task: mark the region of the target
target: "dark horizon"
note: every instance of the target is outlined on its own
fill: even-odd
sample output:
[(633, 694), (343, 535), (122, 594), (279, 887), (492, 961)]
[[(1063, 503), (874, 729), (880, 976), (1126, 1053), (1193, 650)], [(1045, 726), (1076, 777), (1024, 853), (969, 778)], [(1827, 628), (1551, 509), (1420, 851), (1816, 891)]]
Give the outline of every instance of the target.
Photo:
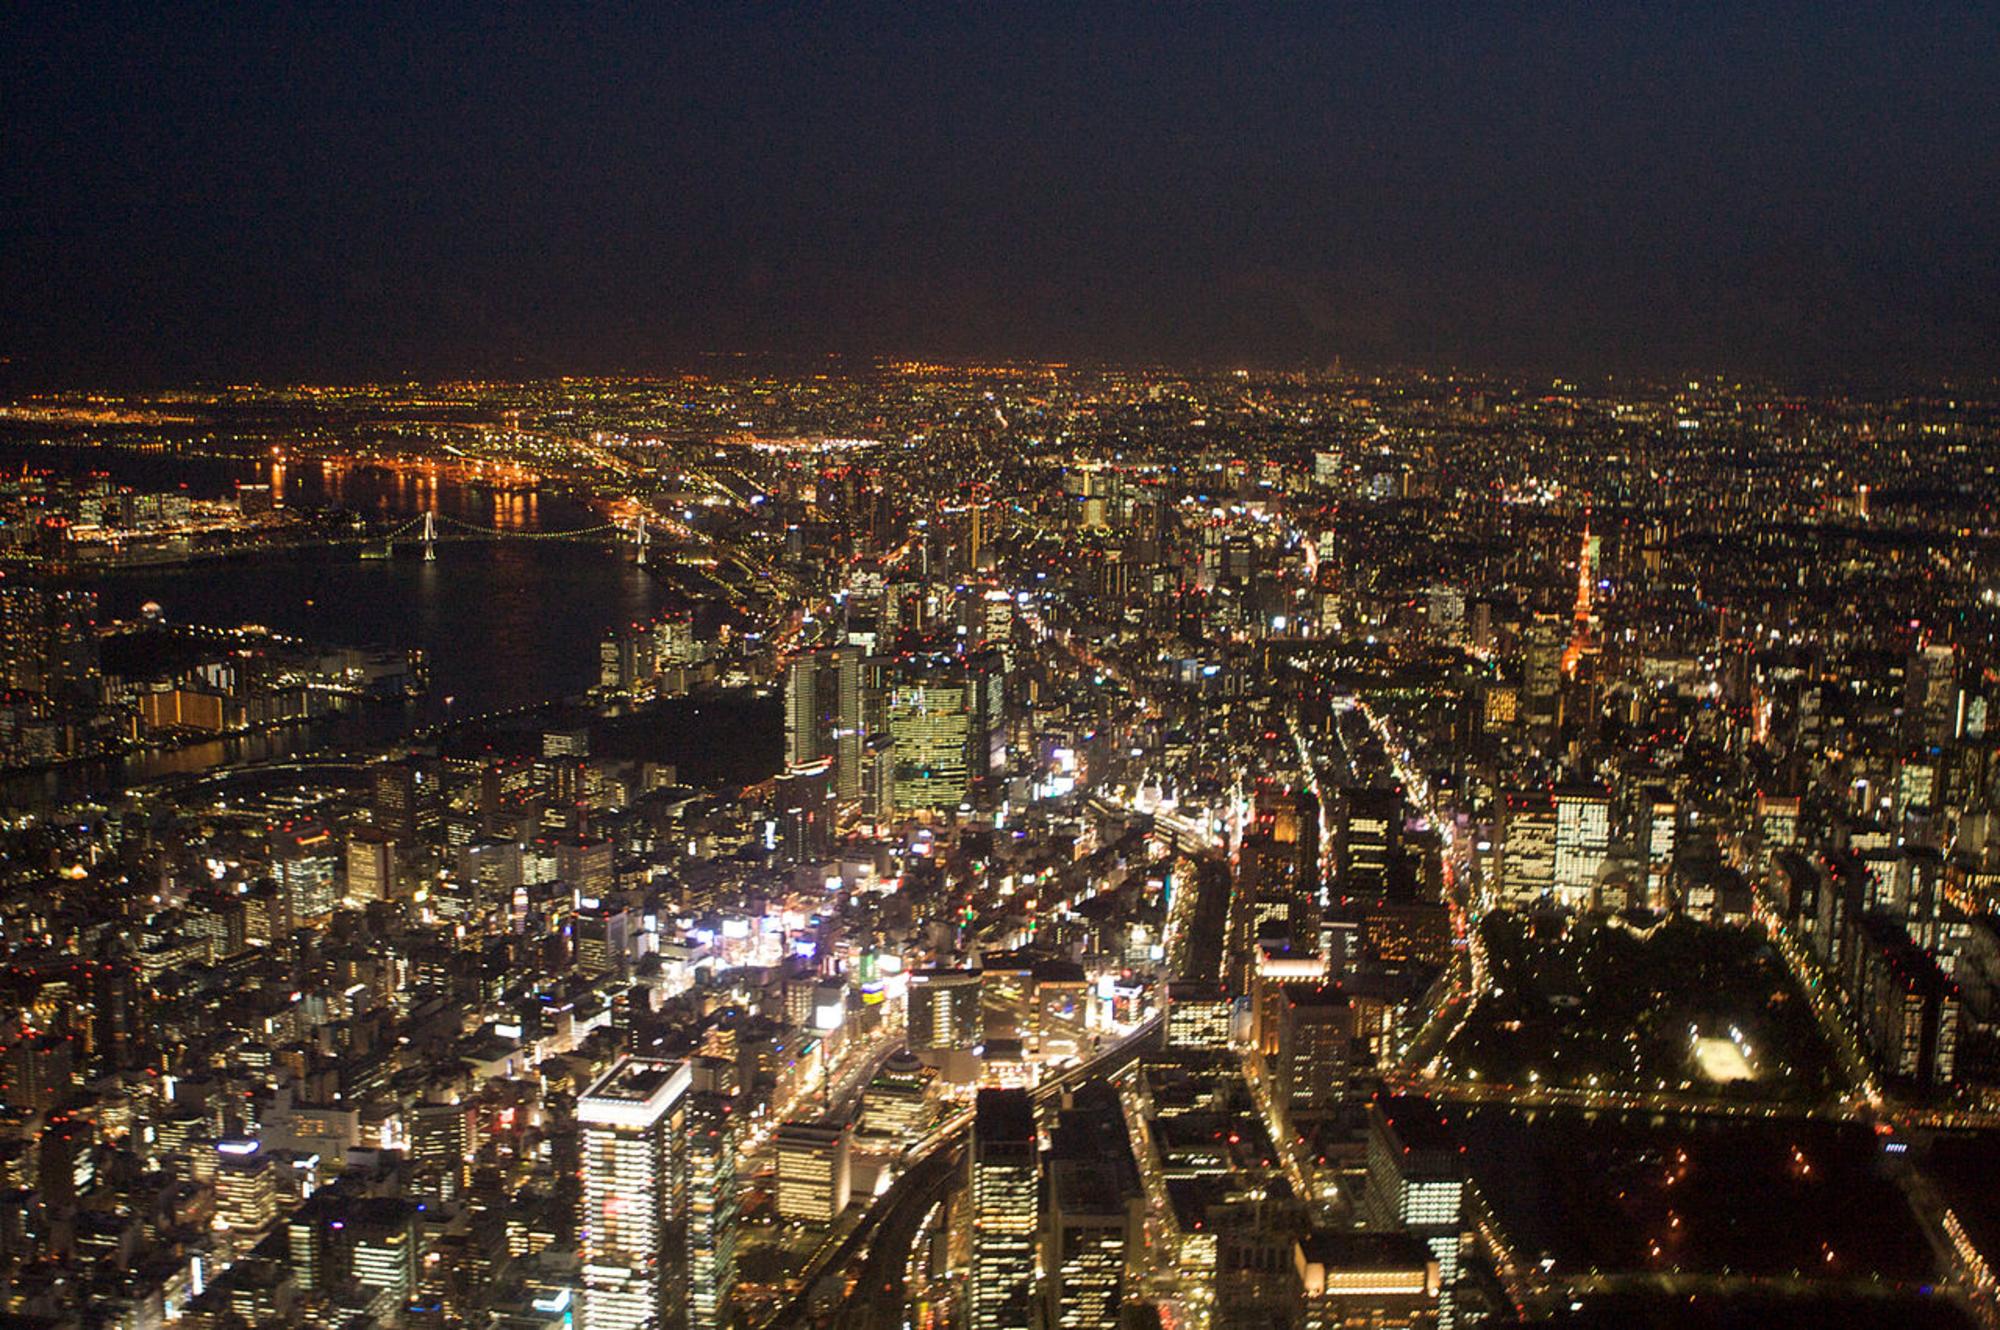
[(1988, 380), (2000, 364), (2000, 149), (1991, 115), (2000, 18), (1988, 5), (1942, 14), (1890, 4), (1723, 14), (1611, 5), (1576, 14), (1501, 8), (1440, 18), (1371, 5), (1335, 11), (1020, 7), (980, 14), (843, 7), (680, 12), (451, 8), (386, 13), (18, 13), (0, 26), (8, 124), (0, 145), (0, 392), (243, 381), (311, 382), (680, 372), (709, 353), (1302, 368), (1349, 366), (1666, 379), (1719, 372), (1791, 383)]

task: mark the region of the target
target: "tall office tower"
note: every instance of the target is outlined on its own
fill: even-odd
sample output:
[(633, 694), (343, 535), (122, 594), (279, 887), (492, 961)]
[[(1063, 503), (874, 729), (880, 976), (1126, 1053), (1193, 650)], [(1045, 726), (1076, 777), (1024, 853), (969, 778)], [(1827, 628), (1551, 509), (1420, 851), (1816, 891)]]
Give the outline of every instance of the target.
[(908, 1026), (910, 1047), (917, 1052), (928, 1052), (972, 1048), (981, 1042), (984, 1032), (981, 974), (967, 970), (925, 970), (911, 974), (908, 992)]
[(676, 1330), (685, 1324), (686, 1120), (690, 1071), (686, 1063), (624, 1057), (578, 1099), (577, 1116), (581, 1131), (582, 1210), (577, 1237), (583, 1277), (581, 1330)]
[(616, 845), (610, 838), (578, 835), (549, 837), (547, 843), (554, 860), (556, 879), (572, 889), (582, 901), (602, 901), (616, 889)]
[(427, 762), (413, 757), (398, 761), (378, 764), (372, 768), (372, 808), (375, 825), (394, 837), (402, 847), (415, 848), (442, 825), (442, 795), (436, 770)]
[(1188, 981), (1167, 984), (1165, 995), (1165, 1046), (1169, 1049), (1226, 1050), (1231, 1047), (1231, 1028), (1235, 1004), (1234, 994), (1226, 986)]
[(1677, 840), (1678, 804), (1664, 788), (1652, 787), (1647, 790), (1642, 803), (1645, 814), (1646, 907), (1658, 911), (1667, 907), (1669, 879)]
[(977, 1093), (969, 1154), (972, 1235), (969, 1289), (971, 1330), (1028, 1330), (1035, 1322), (1039, 1173), (1038, 1143), (1032, 1100), (1027, 1090), (986, 1090)]
[(1073, 1106), (1061, 1112), (1045, 1162), (1047, 1173), (1040, 1238), (1046, 1325), (1051, 1330), (1094, 1330), (1120, 1324), (1129, 1260), (1144, 1241), (1145, 1199), (1116, 1092), (1105, 1086), (1088, 1086), (1077, 1092)]
[(66, 590), (13, 584), (0, 588), (0, 687), (41, 693), (63, 704), (96, 702), (102, 689), (98, 665), (97, 596), (94, 591)]
[(1522, 634), (1524, 665), (1523, 699), (1529, 725), (1537, 729), (1552, 730), (1558, 722), (1558, 700), (1561, 684), (1561, 661), (1570, 630), (1560, 617), (1552, 614), (1538, 614)]
[(893, 740), (884, 728), (870, 733), (862, 748), (861, 759), (859, 810), (864, 818), (878, 823), (891, 817), (894, 809), (894, 780), (895, 766)]
[(337, 881), (341, 850), (328, 828), (314, 823), (285, 823), (270, 829), (270, 842), (275, 874), (292, 926), (330, 914), (339, 902)]
[(410, 1108), (408, 1116), (411, 1155), (420, 1168), (434, 1174), (440, 1200), (455, 1200), (465, 1189), (467, 1159), (471, 1152), (470, 1108), (464, 1103), (420, 1103)]
[(1402, 796), (1395, 790), (1376, 787), (1352, 787), (1341, 790), (1337, 806), (1337, 868), (1333, 894), (1348, 899), (1382, 898), (1390, 893), (1391, 867), (1399, 848), (1403, 807)]
[(1398, 1096), (1381, 1099), (1371, 1105), (1366, 1181), (1361, 1211), (1371, 1229), (1402, 1230), (1422, 1240), (1438, 1263), (1439, 1327), (1448, 1330), (1454, 1325), (1454, 1292), (1464, 1231), (1463, 1196), (1466, 1176), (1462, 1148), (1436, 1104), (1418, 1098)]
[(1552, 892), (1555, 885), (1556, 835), (1556, 807), (1553, 798), (1544, 791), (1515, 790), (1502, 792), (1499, 802), (1499, 885), (1503, 899), (1513, 905), (1529, 904)]
[(365, 826), (355, 828), (349, 835), (346, 848), (345, 896), (347, 900), (360, 903), (391, 899), (396, 893), (397, 865), (396, 843), (393, 837), (378, 827)]
[(73, 1094), (77, 1085), (78, 1042), (67, 1035), (26, 1033), (6, 1049), (0, 1064), (0, 1089), (7, 1103), (35, 1114), (46, 1114)]
[(785, 752), (787, 769), (797, 770), (825, 764), (833, 798), (849, 805), (861, 799), (865, 746), (872, 727), (868, 714), (870, 671), (864, 649), (860, 645), (848, 644), (799, 656), (788, 665), (785, 692)]
[(278, 1196), (276, 1174), (272, 1157), (262, 1152), (256, 1139), (232, 1139), (218, 1142), (215, 1181), (217, 1227), (227, 1230), (232, 1248), (240, 1255), (256, 1245), (278, 1215)]
[(899, 1050), (887, 1060), (863, 1093), (858, 1128), (863, 1135), (903, 1141), (913, 1140), (922, 1135), (932, 1116), (934, 1097), (934, 1077), (915, 1055), (907, 1050)]
[(696, 638), (692, 615), (687, 613), (667, 615), (655, 622), (653, 629), (653, 652), (661, 668), (682, 668), (699, 662), (702, 652), (701, 645)]
[(1342, 1099), (1351, 1069), (1351, 1049), (1357, 1032), (1355, 1011), (1344, 991), (1337, 987), (1318, 984), (1285, 984), (1276, 1001), (1276, 1052), (1269, 1057), (1270, 1071), (1277, 1099), (1293, 1122), (1332, 1110)]
[(793, 766), (774, 779), (774, 804), (778, 819), (778, 849), (783, 862), (790, 865), (820, 863), (832, 854), (835, 814), (832, 759), (827, 759), (806, 767)]
[(1001, 653), (995, 649), (987, 649), (970, 654), (966, 663), (966, 676), (971, 695), (967, 758), (970, 786), (975, 797), (990, 793), (993, 782), (1008, 775), (1007, 754), (1008, 716), (1006, 702), (1007, 669)]
[(573, 913), (572, 918), (573, 963), (581, 973), (595, 977), (624, 974), (630, 961), (635, 923), (631, 912), (622, 906), (611, 905), (599, 900), (588, 900)]
[(835, 693), (832, 738), (833, 774), (833, 798), (843, 805), (855, 805), (862, 797), (863, 754), (870, 728), (868, 712), (870, 670), (866, 666), (864, 649), (858, 645), (846, 645), (832, 650)]
[(1610, 802), (1607, 794), (1598, 788), (1565, 788), (1556, 793), (1555, 888), (1557, 903), (1567, 908), (1587, 907), (1610, 846)]
[[(51, 1215), (73, 1215), (80, 1196), (88, 1193), (95, 1180), (94, 1132), (91, 1124), (67, 1111), (58, 1111), (48, 1116), (37, 1143), (34, 1195)], [(229, 1226), (232, 1210), (224, 1206), (230, 1195), (222, 1190), (218, 1181), (216, 1219), (221, 1225)]]
[(1957, 686), (1958, 664), (1955, 648), (1947, 644), (1931, 644), (1913, 654), (1906, 663), (1903, 720), (1905, 742), (1917, 746), (1939, 746), (1957, 737)]
[(367, 1293), (373, 1295), (392, 1316), (399, 1313), (415, 1291), (422, 1260), (418, 1205), (407, 1200), (393, 1197), (345, 1197), (339, 1218), (331, 1222), (331, 1230), (340, 1251), (327, 1264), (344, 1272)]
[(736, 1282), (736, 1251), (739, 1192), (737, 1177), (738, 1130), (729, 1096), (697, 1090), (689, 1100), (687, 1153), (689, 1209), (687, 1228), (689, 1304), (687, 1330), (721, 1330), (728, 1322), (728, 1297)]
[(831, 1224), (846, 1208), (851, 1198), (851, 1140), (847, 1127), (843, 1123), (794, 1121), (781, 1124), (775, 1138), (777, 1160), (776, 1211), (782, 1219), (822, 1226)]
[(975, 693), (962, 668), (951, 662), (911, 660), (897, 669), (887, 697), (886, 722), (893, 746), (893, 803), (895, 812), (955, 811), (966, 801), (970, 790), (970, 763)]
[(830, 755), (826, 750), (826, 729), (823, 709), (822, 674), (823, 657), (819, 652), (796, 657), (787, 668), (785, 700), (785, 759), (788, 767), (801, 767), (813, 764)]
[(978, 623), (975, 632), (982, 647), (989, 647), (1000, 652), (1005, 669), (1011, 671), (1015, 662), (1014, 629), (1015, 621), (1015, 601), (1005, 590), (987, 590), (976, 602)]

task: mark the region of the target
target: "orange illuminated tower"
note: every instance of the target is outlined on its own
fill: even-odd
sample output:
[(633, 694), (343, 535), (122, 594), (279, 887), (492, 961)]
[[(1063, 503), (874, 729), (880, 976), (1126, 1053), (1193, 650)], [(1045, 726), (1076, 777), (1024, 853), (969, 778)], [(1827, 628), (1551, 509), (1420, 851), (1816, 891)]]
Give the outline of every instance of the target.
[(1590, 639), (1596, 559), (1596, 543), (1590, 531), (1587, 516), (1579, 550), (1577, 591), (1574, 608), (1574, 633), (1562, 657), (1561, 668), (1565, 676), (1574, 677), (1581, 659), (1590, 648)]

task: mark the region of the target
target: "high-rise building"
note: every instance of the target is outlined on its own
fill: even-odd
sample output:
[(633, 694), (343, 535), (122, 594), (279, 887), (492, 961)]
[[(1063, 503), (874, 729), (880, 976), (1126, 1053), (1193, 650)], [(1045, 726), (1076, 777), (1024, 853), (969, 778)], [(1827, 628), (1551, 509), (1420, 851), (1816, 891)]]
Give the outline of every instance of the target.
[(1914, 745), (1941, 745), (1958, 736), (1957, 715), (1957, 652), (1951, 644), (1928, 644), (1910, 657), (1906, 665), (1903, 719), (1906, 741)]
[(1678, 804), (1664, 789), (1648, 789), (1644, 801), (1645, 812), (1646, 904), (1649, 909), (1663, 909), (1668, 898), (1669, 879), (1677, 840)]
[(316, 823), (286, 823), (271, 828), (270, 839), (275, 874), (292, 927), (330, 914), (339, 902), (338, 872), (343, 850), (329, 829)]
[(228, 1231), (233, 1246), (240, 1252), (247, 1252), (265, 1233), (278, 1215), (278, 1193), (272, 1157), (264, 1153), (256, 1139), (231, 1139), (218, 1143), (215, 1183), (217, 1224)]
[(1538, 613), (1522, 634), (1524, 700), (1529, 726), (1544, 730), (1554, 729), (1559, 719), (1558, 699), (1562, 680), (1561, 667), (1563, 652), (1570, 635), (1570, 627), (1557, 615)]
[(95, 702), (102, 690), (96, 627), (98, 601), (96, 592), (16, 584), (0, 586), (0, 686), (38, 693), (64, 704)]
[(966, 675), (970, 696), (967, 761), (972, 795), (979, 801), (990, 792), (993, 782), (1008, 775), (1008, 755), (1007, 668), (1004, 656), (996, 647), (969, 654), (966, 665)]
[(896, 812), (954, 812), (969, 798), (975, 693), (962, 668), (951, 662), (909, 661), (897, 670), (886, 702), (886, 722), (893, 748), (893, 804)]
[(577, 1116), (581, 1131), (582, 1211), (577, 1237), (582, 1270), (582, 1330), (668, 1330), (685, 1324), (686, 1265), (683, 1245), (686, 1220), (686, 1118), (690, 1071), (686, 1063), (624, 1057), (578, 1099)]
[(910, 975), (908, 994), (908, 1027), (910, 1048), (919, 1052), (971, 1049), (980, 1044), (984, 1035), (984, 1022), (981, 973), (973, 970), (926, 970)]
[(35, 1114), (47, 1114), (75, 1091), (78, 1051), (75, 1040), (65, 1035), (52, 1033), (31, 1033), (23, 1035), (5, 1050), (4, 1058), (0, 1058), (0, 1091), (4, 1091), (5, 1102)]
[(1177, 982), (1167, 985), (1165, 1005), (1165, 1045), (1170, 1049), (1225, 1050), (1230, 1049), (1235, 997), (1227, 987), (1191, 982)]
[(738, 1130), (729, 1096), (699, 1090), (690, 1097), (688, 1124), (688, 1185), (687, 1259), (689, 1296), (687, 1330), (721, 1330), (728, 1322), (728, 1297), (736, 1282), (736, 1251), (739, 1190), (737, 1178)]
[(1334, 890), (1338, 895), (1352, 899), (1378, 898), (1389, 893), (1391, 867), (1400, 843), (1403, 797), (1395, 790), (1377, 787), (1345, 788), (1337, 801), (1337, 870)]
[(900, 1050), (887, 1060), (862, 1095), (859, 1129), (863, 1134), (893, 1140), (912, 1140), (922, 1135), (932, 1116), (933, 1094), (933, 1076), (913, 1054), (906, 1050)]
[(866, 745), (871, 731), (870, 704), (874, 694), (873, 676), (877, 674), (861, 645), (848, 644), (799, 656), (787, 666), (785, 690), (785, 754), (787, 770), (818, 769), (824, 770), (831, 798), (843, 806), (852, 806), (862, 800)]
[(1277, 1100), (1293, 1119), (1328, 1111), (1341, 1101), (1350, 1074), (1356, 1027), (1355, 1012), (1346, 994), (1339, 987), (1316, 984), (1286, 984), (1276, 1002), (1276, 1052), (1267, 1060)]
[(1502, 793), (1499, 803), (1499, 855), (1498, 876), (1501, 895), (1509, 904), (1530, 904), (1553, 892), (1556, 878), (1556, 802), (1544, 791), (1513, 790)]
[(407, 848), (417, 845), (441, 824), (442, 798), (437, 776), (429, 764), (416, 758), (378, 764), (372, 768), (372, 805), (374, 824)]
[(830, 755), (825, 750), (826, 727), (822, 698), (822, 656), (815, 653), (798, 656), (787, 667), (785, 694), (785, 758), (788, 769), (811, 765)]
[(419, 1211), (415, 1203), (392, 1197), (354, 1198), (340, 1222), (345, 1226), (335, 1230), (342, 1237), (347, 1256), (346, 1267), (354, 1282), (379, 1297), (384, 1307), (398, 1313), (415, 1290), (421, 1261)]
[(1610, 846), (1610, 802), (1607, 793), (1597, 788), (1564, 788), (1556, 794), (1555, 883), (1556, 902), (1567, 908), (1587, 907)]
[(412, 1107), (407, 1114), (411, 1154), (420, 1166), (436, 1173), (441, 1200), (452, 1200), (463, 1192), (472, 1137), (469, 1107), (461, 1103), (420, 1103)]
[(821, 863), (832, 853), (835, 812), (833, 781), (834, 763), (829, 757), (806, 767), (794, 766), (774, 778), (774, 803), (778, 818), (778, 848), (783, 862), (791, 865)]
[(781, 1124), (775, 1138), (777, 1160), (776, 1211), (782, 1219), (816, 1225), (829, 1225), (846, 1209), (851, 1197), (851, 1138), (845, 1124), (797, 1121)]
[(1145, 1198), (1115, 1090), (1100, 1086), (1079, 1091), (1073, 1106), (1061, 1112), (1046, 1160), (1045, 1211), (1041, 1226), (1042, 1262), (1046, 1305), (1045, 1324), (1052, 1330), (1091, 1330), (1120, 1324), (1129, 1263), (1144, 1241)]
[(972, 1233), (969, 1290), (971, 1330), (1027, 1330), (1035, 1323), (1039, 1173), (1038, 1142), (1032, 1100), (1026, 1090), (980, 1090), (975, 1105), (969, 1160)]
[(349, 836), (346, 848), (346, 899), (361, 903), (391, 899), (396, 893), (397, 863), (396, 843), (393, 837), (378, 827), (356, 827)]
[(878, 690), (871, 683), (878, 670), (869, 666), (864, 648), (852, 644), (836, 648), (831, 652), (834, 689), (832, 741), (833, 770), (832, 774), (833, 798), (845, 807), (854, 805), (862, 798), (863, 752), (873, 725), (870, 717), (871, 703)]
[(1464, 1235), (1464, 1192), (1467, 1179), (1462, 1147), (1443, 1114), (1431, 1101), (1398, 1095), (1371, 1104), (1366, 1181), (1361, 1210), (1371, 1229), (1404, 1231), (1423, 1241), (1438, 1264), (1440, 1328), (1448, 1330), (1454, 1325), (1454, 1290)]
[(584, 902), (601, 901), (610, 895), (616, 887), (616, 846), (610, 838), (584, 835), (566, 835), (549, 838), (544, 844), (554, 858), (556, 879), (573, 889), (577, 898)]

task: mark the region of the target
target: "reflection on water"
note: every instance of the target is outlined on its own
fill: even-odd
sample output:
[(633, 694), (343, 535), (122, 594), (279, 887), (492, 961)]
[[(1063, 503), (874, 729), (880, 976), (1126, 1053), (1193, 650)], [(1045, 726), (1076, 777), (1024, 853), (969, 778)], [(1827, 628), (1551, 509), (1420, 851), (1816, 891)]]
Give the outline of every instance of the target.
[(427, 717), (510, 707), (583, 691), (598, 680), (598, 642), (614, 624), (650, 619), (662, 603), (658, 585), (619, 551), (608, 546), (554, 541), (443, 542), (434, 563), (424, 560), (413, 545), (390, 560), (364, 560), (353, 547), (306, 551), (163, 571), (134, 572), (103, 578), (98, 585), (102, 609), (110, 617), (134, 617), (147, 602), (157, 602), (168, 620), (226, 626), (254, 623), (316, 643), (425, 650), (431, 665), (432, 690), (425, 702)]
[(528, 490), (485, 484), (425, 465), (271, 457), (234, 460), (210, 456), (189, 457), (90, 447), (27, 444), (0, 439), (0, 471), (17, 472), (24, 467), (67, 474), (104, 473), (115, 483), (145, 490), (183, 489), (193, 498), (231, 498), (240, 484), (270, 484), (275, 498), (285, 506), (311, 510), (342, 509), (373, 521), (404, 519), (434, 508), (442, 517), (509, 530), (563, 530), (598, 524), (599, 519), (580, 503)]
[[(422, 648), (431, 664), (431, 693), (408, 703), (363, 704), (347, 715), (305, 727), (12, 779), (0, 786), (0, 803), (36, 802), (100, 791), (234, 761), (255, 760), (320, 749), (389, 743), (416, 725), (579, 694), (597, 682), (600, 640), (616, 623), (647, 621), (665, 604), (661, 587), (610, 545), (552, 540), (441, 542), (431, 563), (410, 544), (391, 559), (363, 560), (354, 546), (303, 550), (180, 567), (114, 572), (93, 579), (105, 618), (133, 618), (147, 602), (157, 602), (168, 620), (231, 627), (252, 622), (320, 645)], [(514, 531), (565, 530), (597, 524), (586, 508), (558, 497), (506, 491), (372, 466), (322, 466), (317, 462), (255, 466), (145, 456), (116, 459), (133, 465), (114, 470), (93, 454), (87, 461), (120, 482), (152, 487), (168, 483), (159, 473), (186, 476), (190, 492), (230, 493), (238, 477), (279, 478), (289, 503), (350, 509), (374, 519), (416, 515), (430, 508), (462, 522)], [(23, 449), (0, 449), (0, 464), (12, 465)], [(38, 466), (63, 456), (60, 452), (34, 454)]]
[(496, 488), (441, 476), (426, 468), (311, 460), (300, 463), (273, 461), (259, 476), (287, 506), (349, 510), (372, 521), (395, 521), (431, 510), (461, 522), (504, 530), (564, 530), (596, 525), (599, 520), (577, 503), (547, 498), (532, 490)]

